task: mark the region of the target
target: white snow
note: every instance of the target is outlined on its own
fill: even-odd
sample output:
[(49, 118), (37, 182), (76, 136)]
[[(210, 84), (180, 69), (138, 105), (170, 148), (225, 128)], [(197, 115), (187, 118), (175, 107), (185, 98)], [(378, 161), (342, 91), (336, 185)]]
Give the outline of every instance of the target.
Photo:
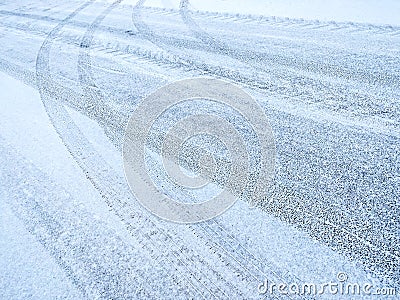
[[(248, 278), (240, 279), (250, 269), (264, 268), (277, 272), (287, 272), (305, 282), (323, 283), (335, 280), (338, 272), (346, 272), (351, 282), (381, 284), (380, 278), (372, 278), (359, 262), (350, 260), (309, 235), (259, 209), (251, 209), (247, 202), (240, 201), (213, 222), (190, 225), (179, 225), (162, 221), (143, 208), (138, 202), (104, 196), (104, 191), (89, 180), (95, 172), (84, 172), (54, 128), (43, 105), (33, 79), (30, 86), (0, 71), (0, 153), (14, 152), (0, 159), (0, 177), (15, 184), (10, 186), (0, 181), (0, 299), (80, 299), (82, 295), (78, 285), (92, 297), (116, 297), (125, 291), (149, 298), (154, 295), (182, 298), (197, 288), (205, 292), (213, 286), (217, 290), (227, 282), (248, 294), (257, 293), (257, 279), (246, 286)], [(280, 34), (280, 27), (271, 22), (266, 25), (268, 32), (256, 38), (258, 21), (250, 18), (237, 20), (233, 28), (227, 20), (226, 32), (214, 24), (207, 33), (218, 38), (242, 26), (254, 30), (253, 40), (262, 46), (258, 50), (272, 57), (281, 51), (290, 58), (304, 55), (304, 61), (327, 69), (298, 70), (279, 65), (260, 64), (271, 83), (282, 89), (293, 89), (294, 99), (279, 91), (269, 94), (267, 90), (257, 90), (243, 84), (278, 124), (281, 147), (288, 153), (305, 157), (284, 157), (288, 165), (307, 189), (313, 161), (307, 161), (307, 157), (313, 157), (325, 164), (329, 162), (329, 150), (346, 162), (353, 163), (348, 174), (363, 167), (386, 165), (390, 158), (372, 151), (375, 144), (398, 154), (391, 143), (399, 138), (397, 113), (390, 110), (396, 101), (383, 96), (398, 97), (396, 83), (386, 81), (387, 86), (362, 94), (370, 85), (369, 79), (386, 80), (373, 73), (374, 66), (383, 67), (378, 71), (392, 79), (398, 75), (396, 68), (397, 43), (391, 44), (392, 31), (376, 27), (371, 31), (361, 26), (348, 26), (335, 37), (338, 28), (329, 28), (330, 44), (324, 41), (324, 29), (314, 28), (309, 39), (302, 23), (284, 24), (288, 35)], [(196, 75), (203, 69), (210, 74), (221, 67), (245, 76), (257, 72), (242, 58), (203, 46), (201, 39), (194, 37), (176, 11), (155, 10), (144, 17), (150, 28), (161, 35), (152, 39), (145, 34), (129, 35), (117, 26), (132, 29), (131, 11), (125, 11), (124, 19), (115, 14), (103, 23), (108, 26), (95, 36), (91, 59), (94, 81), (111, 95), (121, 93), (113, 99), (104, 99), (122, 115), (146, 93), (162, 83)], [(400, 25), (400, 1), (290, 0), (274, 1), (248, 0), (194, 0), (189, 2), (192, 10), (238, 13), (327, 21), (337, 21)], [(11, 27), (17, 22), (24, 25), (25, 17), (11, 15), (0, 19), (1, 26), (11, 28), (0, 33), (0, 60), (18, 64), (27, 72), (33, 72), (37, 51), (46, 34), (40, 33), (41, 24), (47, 31), (58, 22), (32, 18), (27, 24), (38, 31), (34, 33)], [(89, 157), (105, 160), (111, 168), (118, 184), (115, 190), (126, 186), (121, 155), (104, 131), (104, 126), (66, 104), (66, 111), (95, 151)], [(75, 58), (80, 51), (79, 42), (85, 26), (73, 24), (62, 33), (71, 33), (68, 47), (61, 38), (51, 52), (51, 66), (54, 77), (80, 92)], [(33, 215), (23, 218), (16, 208), (25, 200), (43, 204), (45, 212), (54, 216), (54, 224), (36, 224), (32, 233), (25, 221), (37, 222)], [(18, 9), (18, 3), (0, 3), (0, 9), (29, 13), (31, 5), (46, 16), (46, 3), (31, 2)], [(341, 103), (343, 91), (366, 97), (368, 101), (382, 95), (382, 107), (369, 103)], [(179, 9), (178, 0), (147, 0), (145, 6)], [(320, 106), (312, 101), (317, 100), (319, 90), (332, 92), (330, 105)], [(92, 22), (100, 12), (89, 7), (76, 20)], [(39, 237), (49, 237), (64, 255), (53, 254)], [(363, 150), (364, 137), (371, 139), (371, 155), (366, 158), (353, 149)], [(238, 36), (237, 50), (249, 51), (246, 32)], [(327, 135), (338, 136), (349, 134), (357, 138), (357, 146), (345, 139), (332, 142)], [(377, 178), (366, 171), (365, 183), (373, 194)], [(185, 60), (187, 55), (198, 67), (188, 71), (177, 63)], [(335, 66), (335, 56), (326, 64), (324, 55), (337, 54), (338, 61), (345, 61), (349, 66)], [(59, 263), (60, 258), (78, 278), (75, 284)], [(151, 170), (153, 178), (163, 179), (159, 164), (153, 164)], [(45, 225), (57, 227), (57, 222), (61, 222), (60, 231), (53, 235), (47, 233)], [(338, 79), (328, 70), (331, 65), (344, 72), (344, 76)], [(352, 60), (360, 47), (359, 42), (374, 44)], [(308, 56), (307, 49), (322, 49), (319, 59)], [(326, 178), (333, 175), (327, 171), (340, 171), (342, 166), (327, 166)], [(363, 55), (374, 58), (374, 65), (366, 67)], [(305, 141), (292, 136), (310, 130)], [(359, 71), (364, 71), (369, 77), (359, 84)], [(135, 47), (150, 56), (135, 56)], [(273, 81), (288, 75), (285, 85)], [(176, 197), (186, 197), (167, 187), (165, 193), (176, 193)], [(156, 152), (152, 152), (151, 160), (162, 161)], [(204, 14), (217, 24), (219, 19), (210, 14)], [(258, 262), (254, 267), (248, 254), (252, 254)], [(95, 9), (104, 9), (108, 6), (102, 1)], [(394, 181), (388, 181), (388, 188), (395, 190)], [(35, 194), (28, 190), (30, 186), (42, 192)], [(298, 39), (296, 34), (304, 29), (306, 34)], [(368, 114), (373, 107), (380, 115)], [(125, 43), (132, 47), (124, 54)], [(307, 41), (302, 51), (301, 38)], [(199, 281), (191, 272), (202, 275)], [(287, 44), (296, 46), (286, 52)], [(208, 198), (200, 192), (197, 199)], [(162, 41), (165, 26), (167, 40)], [(357, 31), (355, 40), (349, 33)], [(179, 39), (187, 39), (188, 47)], [(238, 264), (240, 276), (234, 272)], [(314, 142), (314, 133), (321, 141)], [(192, 290), (191, 282), (199, 285)], [(348, 104), (347, 109), (335, 109)], [(332, 147), (325, 152), (320, 147)], [(373, 30), (378, 30), (376, 41)], [(218, 275), (222, 281), (214, 282)], [(267, 49), (269, 40), (273, 47)], [(54, 10), (61, 4), (55, 3)], [(134, 0), (124, 2), (135, 4)]]
[[(380, 1), (368, 0), (333, 0), (331, 1), (317, 0), (249, 0), (245, 1), (239, 0), (190, 0), (190, 8), (194, 10), (248, 14), (283, 17), (294, 18), (300, 18), (312, 20), (317, 19), (323, 21), (355, 22), (366, 23), (381, 24), (400, 25), (400, 2), (396, 0), (384, 0)], [(149, 0), (144, 3), (147, 6), (173, 8), (179, 8), (179, 0)], [(131, 4), (136, 1), (130, 1)]]
[[(122, 224), (107, 208), (62, 144), (60, 139), (52, 127), (42, 106), (40, 98), (36, 90), (0, 72), (0, 90), (5, 91), (1, 99), (0, 121), (1, 137), (13, 147), (17, 148), (24, 157), (37, 166), (60, 185), (70, 192), (76, 201), (75, 207), (92, 212), (93, 220), (103, 220), (126, 241), (133, 243)], [(327, 247), (311, 239), (307, 235), (284, 223), (255, 209), (249, 208), (248, 204), (238, 201), (233, 207), (216, 219), (235, 235), (235, 238), (266, 265), (271, 265), (279, 269), (288, 270), (306, 282), (324, 283), (335, 279), (337, 273), (344, 272), (355, 282), (374, 282), (378, 285), (379, 281), (374, 280), (356, 265)], [(26, 230), (20, 220), (16, 218), (7, 203), (13, 199), (0, 202), (1, 207), (0, 214), (0, 266), (3, 276), (0, 287), (5, 295), (12, 297), (51, 299), (58, 296), (77, 299), (80, 295), (66, 278), (62, 271), (42, 246)], [(120, 154), (111, 144), (97, 124), (74, 110), (68, 109), (74, 120), (82, 131), (88, 136), (96, 149), (120, 174), (122, 170)], [(164, 224), (171, 229), (176, 225), (183, 236), (185, 233), (188, 244), (200, 250), (200, 244), (191, 238), (184, 225)], [(6, 194), (7, 186), (0, 186), (0, 193)], [(142, 262), (144, 268), (148, 263)]]

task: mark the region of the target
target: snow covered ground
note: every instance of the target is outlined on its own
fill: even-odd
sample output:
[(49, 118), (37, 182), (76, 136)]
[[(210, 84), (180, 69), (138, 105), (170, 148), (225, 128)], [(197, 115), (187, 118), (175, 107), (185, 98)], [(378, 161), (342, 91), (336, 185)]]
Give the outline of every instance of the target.
[[(104, 298), (108, 299), (213, 298), (251, 299), (274, 298), (268, 293), (260, 295), (258, 287), (266, 279), (275, 283), (295, 284), (338, 282), (338, 273), (346, 273), (349, 282), (381, 287), (400, 288), (399, 197), (400, 193), (399, 128), (400, 28), (396, 18), (399, 7), (397, 1), (371, 2), (333, 1), (323, 5), (315, 0), (293, 5), (293, 1), (251, 3), (220, 1), (186, 1), (110, 2), (25, 1), (0, 1), (0, 248), (0, 299)], [(131, 113), (144, 97), (167, 83), (199, 76), (223, 79), (234, 83), (253, 96), (265, 112), (276, 136), (276, 178), (266, 201), (252, 208), (245, 200), (238, 200), (233, 207), (217, 218), (196, 224), (182, 225), (161, 220), (142, 207), (132, 194), (125, 180), (121, 152), (124, 130)], [(286, 295), (276, 292), (274, 297), (311, 299), (312, 295)], [(172, 188), (164, 190), (168, 196), (182, 198), (182, 191)], [(339, 299), (346, 296), (325, 293), (314, 298)], [(152, 178), (163, 178), (153, 160)], [(367, 294), (352, 298), (370, 298)]]
[[(311, 20), (331, 21), (352, 22), (399, 25), (400, 21), (398, 17), (400, 10), (400, 3), (395, 0), (376, 1), (368, 0), (356, 0), (352, 1), (340, 0), (329, 1), (315, 0), (289, 0), (277, 1), (269, 0), (265, 1), (253, 0), (244, 1), (236, 0), (191, 0), (191, 9), (197, 10), (234, 13), (248, 14), (294, 18), (301, 18)], [(145, 5), (156, 7), (179, 8), (180, 0), (148, 0)], [(135, 4), (135, 1), (130, 2)]]

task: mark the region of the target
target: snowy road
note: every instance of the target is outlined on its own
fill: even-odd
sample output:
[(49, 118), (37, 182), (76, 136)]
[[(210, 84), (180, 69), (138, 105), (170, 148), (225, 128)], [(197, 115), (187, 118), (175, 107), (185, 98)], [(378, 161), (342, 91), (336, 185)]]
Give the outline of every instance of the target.
[[(25, 1), (0, 3), (0, 164), (1, 233), (0, 238), (1, 298), (120, 298), (194, 298), (243, 299), (274, 298), (270, 295), (259, 295), (257, 288), (266, 278), (277, 283), (331, 282), (339, 272), (345, 272), (351, 282), (370, 282), (375, 286), (400, 286), (400, 201), (400, 26), (252, 16), (192, 11), (189, 1), (181, 1), (181, 10), (149, 7), (142, 0), (132, 6), (119, 0), (113, 3), (96, 1), (84, 2)], [(252, 96), (265, 111), (275, 135), (276, 151), (276, 175), (268, 196), (254, 208), (241, 199), (222, 216), (199, 224), (179, 225), (163, 221), (144, 209), (131, 193), (124, 177), (121, 153), (124, 131), (130, 116), (143, 98), (160, 87), (177, 80), (201, 76), (223, 79), (236, 84)], [(157, 160), (157, 140), (149, 145), (154, 154), (152, 178), (162, 177)], [(185, 192), (170, 187), (165, 193), (185, 202)], [(200, 111), (210, 109), (200, 101), (189, 109)], [(30, 260), (31, 247), (45, 256)], [(51, 272), (37, 271), (40, 258)], [(275, 294), (276, 298), (302, 298), (298, 295)], [(163, 134), (166, 124), (161, 123), (158, 134)], [(27, 261), (25, 267), (14, 262)], [(17, 278), (32, 277), (28, 282)], [(317, 295), (331, 300), (331, 295)]]

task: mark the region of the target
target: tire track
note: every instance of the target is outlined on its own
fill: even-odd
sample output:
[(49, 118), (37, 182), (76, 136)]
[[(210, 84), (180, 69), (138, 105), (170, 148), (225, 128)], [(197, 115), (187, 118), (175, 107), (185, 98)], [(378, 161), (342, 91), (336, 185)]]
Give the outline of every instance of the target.
[[(84, 67), (80, 67), (80, 81), (83, 86), (97, 86), (91, 76), (91, 67), (90, 58), (88, 53), (91, 43), (95, 29), (102, 21), (106, 16), (115, 6), (114, 3), (102, 14), (92, 24), (86, 33), (83, 39), (82, 43), (84, 46), (80, 52), (79, 59), (79, 65)], [(88, 96), (89, 98), (98, 100), (99, 104), (103, 102), (102, 95), (98, 94), (93, 94), (89, 89), (88, 91), (89, 95)], [(233, 287), (219, 276), (219, 281), (222, 282), (224, 286), (230, 286), (231, 290)], [(262, 278), (266, 278), (264, 273), (264, 277), (259, 277), (255, 283), (255, 287), (258, 282), (262, 281)], [(225, 251), (225, 255), (230, 253)], [(201, 258), (201, 261), (204, 261), (204, 258)], [(115, 3), (115, 4), (119, 4), (119, 1)], [(215, 245), (215, 241), (213, 244)], [(95, 104), (98, 105), (98, 103)]]
[[(112, 207), (117, 214), (125, 224), (131, 226), (131, 232), (133, 231), (132, 224), (140, 216), (135, 213), (127, 211), (124, 215), (121, 210), (128, 202), (122, 203), (120, 199), (132, 199), (128, 191), (124, 191), (122, 195), (117, 188), (121, 188), (122, 183), (114, 178), (108, 165), (99, 158), (95, 162), (93, 159), (96, 152), (89, 143), (83, 136), (78, 127), (72, 121), (63, 107), (52, 102), (51, 93), (51, 87), (45, 85), (46, 82), (45, 77), (50, 74), (49, 59), (49, 53), (52, 42), (57, 35), (61, 28), (81, 10), (87, 7), (92, 2), (87, 2), (77, 10), (66, 18), (64, 21), (55, 27), (46, 39), (38, 55), (37, 62), (37, 73), (39, 90), (43, 103), (56, 130), (64, 142), (67, 148), (83, 170), (87, 176), (98, 190), (109, 206)], [(90, 176), (91, 166), (94, 174), (99, 175), (96, 179)], [(164, 234), (166, 239), (172, 240), (170, 236)], [(178, 262), (175, 262), (175, 268), (179, 270)], [(100, 188), (107, 184), (107, 188)], [(127, 224), (127, 219), (132, 222)], [(134, 224), (139, 227), (142, 224)], [(136, 234), (138, 228), (134, 228)], [(163, 232), (159, 228), (157, 231)], [(96, 181), (100, 177), (101, 179)]]
[[(95, 161), (93, 156), (95, 152), (91, 146), (80, 134), (79, 130), (73, 122), (69, 121), (65, 111), (62, 107), (58, 107), (56, 112), (54, 107), (47, 107), (51, 103), (45, 103), (50, 99), (43, 97), (46, 96), (41, 89), (42, 99), (54, 125), (70, 152), (95, 186), (99, 191), (110, 207), (112, 207), (119, 217), (124, 221), (128, 216), (132, 218), (132, 212), (127, 216), (121, 213), (116, 205), (126, 206), (130, 202), (121, 203), (119, 199), (129, 199), (133, 200), (129, 192), (123, 188), (121, 182), (112, 175), (110, 169), (106, 163), (97, 158)], [(185, 255), (180, 247), (173, 240), (171, 236), (165, 233), (163, 229), (155, 227), (155, 224), (148, 220), (143, 219), (142, 222), (150, 223), (153, 229), (147, 237), (157, 235), (155, 240), (162, 241), (167, 240), (173, 243), (175, 250), (172, 249), (172, 254), (180, 257), (175, 263), (175, 268), (182, 270), (182, 265), (186, 269), (185, 258), (181, 255)], [(37, 73), (39, 78), (43, 78), (43, 70), (49, 71), (48, 61), (49, 61), (48, 53), (51, 43), (46, 39), (38, 56), (37, 65)], [(139, 215), (135, 214), (135, 220), (132, 220), (131, 227), (133, 227), (133, 221), (136, 227), (134, 233), (141, 233), (141, 227), (138, 221)], [(206, 297), (212, 297), (221, 296), (219, 290), (210, 290), (200, 281), (207, 290), (208, 294)], [(56, 28), (48, 37), (53, 38), (60, 28)], [(198, 273), (197, 280), (201, 279), (205, 274)], [(186, 256), (194, 256), (188, 248)], [(90, 176), (90, 170), (94, 170), (95, 177)], [(66, 122), (68, 125), (68, 130), (63, 130)], [(191, 264), (196, 265), (196, 261), (188, 260)], [(168, 256), (163, 256), (173, 264)], [(71, 136), (71, 133), (79, 133), (75, 136)], [(187, 272), (179, 272), (183, 275)], [(99, 165), (102, 170), (99, 172)], [(155, 248), (155, 252), (160, 248)], [(193, 285), (193, 281), (188, 283)], [(124, 191), (120, 192), (121, 187)], [(73, 148), (76, 145), (77, 149)], [(91, 155), (88, 158), (87, 154)]]
[[(81, 49), (78, 56), (78, 67), (80, 84), (85, 93), (85, 98), (90, 99), (89, 111), (92, 110), (98, 110), (100, 107), (100, 111), (95, 111), (100, 117), (106, 115), (105, 119), (107, 119), (107, 113), (104, 113), (102, 108), (104, 101), (104, 97), (101, 92), (97, 87), (95, 82), (93, 79), (92, 74), (90, 57), (89, 53), (94, 34), (97, 28), (110, 12), (120, 4), (123, 0), (119, 0), (110, 5), (105, 11), (103, 11), (89, 27), (84, 36), (81, 43)], [(206, 274), (202, 274), (196, 279), (206, 290), (208, 286), (212, 286), (213, 282), (203, 283), (202, 281), (202, 277), (207, 278)], [(189, 266), (186, 264), (187, 271), (193, 274), (193, 270), (190, 270)], [(203, 269), (207, 266), (212, 269), (207, 263), (203, 263)], [(205, 262), (204, 258), (202, 256), (200, 261)], [(190, 261), (190, 259), (185, 259), (185, 261)], [(218, 290), (214, 292), (218, 294)], [(92, 89), (93, 86), (97, 89)], [(215, 295), (211, 292), (214, 297)]]
[[(115, 132), (118, 128), (110, 128), (105, 125), (104, 121), (112, 118), (118, 115), (110, 110), (104, 96), (92, 78), (93, 77), (91, 68), (91, 64), (89, 52), (92, 45), (94, 34), (98, 27), (107, 15), (120, 4), (124, 0), (119, 0), (114, 2), (93, 21), (89, 26), (80, 42), (80, 48), (78, 56), (77, 66), (78, 68), (79, 82), (84, 94), (83, 99), (85, 99), (84, 109), (90, 117), (95, 119), (99, 122), (100, 126)], [(123, 120), (121, 120), (116, 123), (118, 125), (123, 124)]]
[[(123, 242), (116, 233), (100, 221), (96, 221), (88, 212), (81, 208), (74, 207), (74, 202), (69, 193), (55, 183), (45, 174), (19, 155), (16, 155), (17, 151), (10, 146), (5, 146), (5, 142), (0, 136), (0, 159), (2, 167), (0, 174), (1, 182), (7, 183), (7, 192), (4, 198), (15, 214), (24, 224), (29, 232), (38, 240), (57, 262), (71, 281), (86, 298), (100, 298), (104, 299), (133, 297), (143, 299), (156, 298), (157, 285), (147, 279), (152, 274), (147, 274), (141, 270), (143, 256), (135, 249)], [(171, 285), (168, 279), (171, 274), (165, 273), (164, 285)], [(174, 295), (179, 298), (179, 294)]]
[[(381, 241), (376, 241), (373, 247), (369, 241), (371, 238), (367, 233), (367, 237), (365, 240), (361, 237), (352, 235), (353, 238), (357, 238), (358, 242), (362, 242), (363, 246), (370, 250), (366, 250), (364, 249), (363, 253), (374, 253), (373, 256), (378, 256), (379, 254), (380, 245)], [(213, 43), (212, 46), (213, 49), (221, 49), (222, 43), (216, 42), (213, 38), (206, 34), (202, 33), (198, 26), (194, 25), (195, 27), (190, 29), (194, 30), (194, 35), (199, 38), (206, 43)], [(155, 34), (151, 32), (147, 25), (140, 21), (136, 21), (135, 25), (141, 32), (146, 31), (145, 35), (154, 43), (162, 48), (164, 46), (160, 45), (160, 41)], [(384, 255), (380, 259), (382, 265), (382, 262), (385, 266), (387, 260), (386, 257), (388, 255), (394, 264), (399, 260), (398, 256), (392, 254), (390, 251), (386, 250)], [(189, 20), (188, 16), (186, 15), (184, 11), (187, 6), (187, 1), (183, 1), (183, 4), (181, 1), (181, 8), (183, 12), (183, 18), (185, 22), (189, 27), (193, 26), (193, 22)], [(320, 218), (317, 223), (320, 226), (326, 227), (325, 220)], [(342, 229), (342, 237), (348, 236), (349, 232)], [(352, 241), (348, 241), (350, 245), (354, 252), (354, 246)], [(137, 13), (133, 15), (136, 20), (141, 16)], [(339, 223), (328, 224), (328, 228), (336, 224), (341, 224)], [(224, 48), (225, 53), (235, 53), (231, 51), (226, 51)], [(334, 215), (340, 214), (340, 211), (335, 211), (336, 213)], [(393, 270), (394, 271), (393, 267), (389, 266), (389, 270)], [(296, 210), (297, 213), (301, 210)], [(322, 238), (317, 236), (320, 240)], [(329, 245), (336, 244), (337, 242)], [(345, 223), (351, 223), (350, 221)], [(388, 244), (391, 246), (394, 244)], [(343, 248), (349, 248), (348, 246)], [(389, 271), (390, 274), (393, 271)], [(337, 220), (339, 219), (333, 218)], [(375, 250), (371, 249), (371, 247)]]

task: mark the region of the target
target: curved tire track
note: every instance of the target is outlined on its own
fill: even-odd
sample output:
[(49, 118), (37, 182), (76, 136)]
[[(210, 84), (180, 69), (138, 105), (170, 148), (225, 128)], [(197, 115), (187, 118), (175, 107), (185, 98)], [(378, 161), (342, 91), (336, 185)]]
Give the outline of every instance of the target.
[[(117, 215), (124, 221), (132, 219), (128, 224), (131, 232), (142, 234), (148, 239), (154, 238), (154, 240), (161, 241), (167, 240), (175, 245), (171, 248), (164, 244), (163, 246), (170, 250), (171, 256), (176, 259), (171, 262), (171, 258), (165, 254), (163, 258), (168, 260), (177, 270), (181, 270), (180, 274), (187, 278), (186, 272), (189, 271), (189, 282), (198, 291), (199, 285), (190, 280), (194, 278), (201, 284), (200, 286), (203, 290), (201, 294), (205, 292), (206, 297), (221, 297), (223, 292), (222, 290), (212, 288), (213, 284), (209, 281), (210, 289), (206, 287), (203, 281), (211, 274), (203, 274), (199, 269), (207, 266), (205, 261), (200, 266), (189, 269), (186, 263), (190, 263), (194, 266), (199, 265), (197, 261), (183, 257), (184, 255), (194, 257), (194, 253), (189, 249), (184, 250), (173, 241), (172, 237), (164, 232), (160, 227), (155, 227), (155, 224), (150, 221), (142, 218), (142, 222), (148, 223), (147, 227), (151, 226), (150, 230), (151, 234), (147, 234), (140, 229), (143, 224), (139, 224), (140, 215), (131, 213), (127, 214), (121, 211), (119, 206), (129, 208), (129, 201), (121, 203), (121, 199), (128, 199), (133, 200), (130, 194), (113, 174), (107, 164), (98, 157), (95, 158), (95, 151), (88, 141), (82, 136), (80, 131), (68, 116), (64, 108), (52, 102), (50, 93), (51, 87), (44, 86), (46, 73), (49, 74), (49, 52), (51, 45), (50, 39), (54, 38), (62, 27), (73, 16), (70, 16), (53, 30), (43, 44), (38, 56), (37, 63), (37, 73), (40, 85), (39, 90), (41, 94), (44, 105), (52, 121), (54, 126), (70, 152), (95, 186), (99, 191), (109, 206), (113, 208)], [(217, 282), (222, 285), (225, 282)], [(91, 177), (92, 171), (95, 176)], [(158, 247), (152, 250), (157, 251)], [(136, 220), (132, 220), (133, 216)], [(208, 267), (212, 269), (210, 265)]]
[[(52, 98), (51, 90), (54, 88), (48, 85), (45, 77), (50, 76), (49, 55), (52, 41), (65, 24), (82, 10), (91, 4), (91, 1), (84, 4), (65, 19), (52, 30), (44, 42), (39, 52), (36, 67), (36, 72), (38, 80), (38, 86), (41, 97), (46, 110), (57, 132), (70, 152), (89, 179), (99, 191), (101, 195), (108, 204), (126, 225), (131, 233), (137, 233), (141, 226), (137, 219), (142, 218), (141, 223), (148, 221), (138, 214), (131, 211), (126, 207), (129, 200), (134, 201), (124, 186), (112, 173), (113, 172), (106, 162), (102, 160), (100, 156), (95, 158), (96, 151), (84, 137), (79, 129), (69, 116), (67, 111), (62, 106), (57, 104)], [(171, 253), (171, 258), (163, 257), (171, 263), (170, 258), (174, 259), (175, 263), (171, 262), (177, 270), (181, 269), (182, 260), (179, 257), (179, 252)], [(149, 237), (145, 236), (144, 240), (147, 244), (141, 245), (149, 251), (158, 249), (149, 245)], [(155, 231), (163, 235), (165, 240), (173, 241), (171, 237), (163, 232), (159, 227)], [(122, 199), (129, 199), (125, 202), (121, 202)], [(96, 176), (91, 176), (92, 171)], [(161, 259), (156, 257), (156, 261)]]
[[(86, 86), (95, 87), (96, 85), (91, 75), (91, 66), (89, 54), (88, 52), (92, 41), (94, 32), (96, 28), (102, 21), (106, 16), (120, 1), (118, 1), (113, 4), (96, 19), (89, 28), (84, 37), (81, 46), (82, 50), (80, 52), (78, 62), (79, 60), (79, 67), (80, 81), (84, 89)], [(87, 96), (91, 99), (96, 99), (94, 105), (98, 105), (103, 103), (103, 96), (97, 93), (95, 94), (91, 92), (91, 89), (87, 90)], [(214, 247), (219, 246), (220, 249), (222, 249), (224, 254), (233, 257), (232, 255), (227, 252), (224, 248), (215, 243), (215, 237), (208, 235), (208, 242), (214, 244)], [(235, 289), (233, 286), (225, 281), (219, 276), (225, 286), (230, 286), (230, 289)], [(267, 276), (264, 272), (263, 274), (264, 277), (260, 276), (255, 283), (259, 282), (263, 278)], [(239, 268), (236, 272), (240, 271), (240, 266), (245, 267), (239, 263)], [(139, 1), (139, 6), (144, 1)], [(239, 244), (243, 250), (245, 248)], [(220, 230), (221, 234), (222, 233), (226, 232)], [(211, 248), (211, 251), (217, 251)], [(229, 261), (229, 259), (225, 259), (225, 261)], [(237, 264), (238, 262), (236, 259), (235, 261)]]

